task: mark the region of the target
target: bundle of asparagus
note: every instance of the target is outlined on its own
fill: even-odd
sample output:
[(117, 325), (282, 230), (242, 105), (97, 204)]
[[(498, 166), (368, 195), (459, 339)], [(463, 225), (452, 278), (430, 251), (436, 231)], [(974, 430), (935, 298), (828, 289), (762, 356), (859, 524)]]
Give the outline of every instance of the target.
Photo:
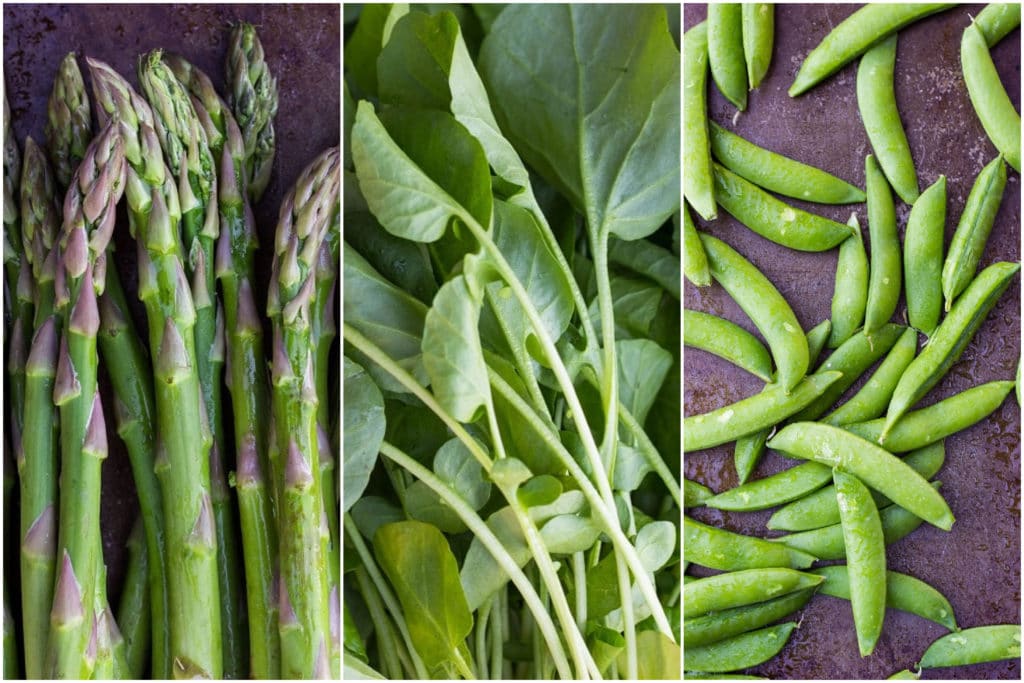
[[(251, 205), (260, 199), (274, 169), (277, 87), (254, 27), (242, 22), (231, 30), (225, 76), (229, 96), (222, 100), (209, 76), (180, 56), (156, 50), (138, 58), (139, 90), (107, 64), (87, 57), (98, 131), (94, 133), (88, 93), (74, 53), (62, 62), (49, 102), (45, 151), (29, 137), (20, 152), (4, 100), (4, 210), (5, 334), (8, 368), (6, 444), (17, 458), (19, 510), (6, 516), (18, 523), (21, 575), (4, 575), (4, 675), (34, 678), (324, 678), (340, 676), (337, 483), (329, 430), (336, 427), (331, 357), (340, 223), (340, 161), (336, 146), (311, 161), (281, 204), (267, 302), (257, 302), (255, 256), (259, 244)], [(101, 463), (115, 432), (129, 455), (141, 516), (129, 542), (128, 571), (115, 612), (108, 599), (100, 524)], [(114, 230), (128, 230), (137, 246), (138, 290), (127, 292), (109, 250)], [(128, 300), (136, 294), (145, 307), (146, 331), (136, 330)], [(113, 394), (106, 412), (99, 388), (105, 375)], [(127, 211), (123, 226), (116, 210), (123, 196)], [(12, 593), (20, 582), (20, 610)]]

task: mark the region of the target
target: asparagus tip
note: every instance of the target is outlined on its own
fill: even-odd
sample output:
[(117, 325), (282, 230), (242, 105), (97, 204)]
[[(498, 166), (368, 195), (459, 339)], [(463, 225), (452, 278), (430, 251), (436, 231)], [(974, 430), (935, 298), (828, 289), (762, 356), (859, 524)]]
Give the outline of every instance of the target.
[(51, 621), (56, 624), (65, 625), (84, 618), (85, 611), (80, 588), (67, 549), (63, 553), (61, 566), (54, 591), (54, 599), (51, 614)]
[(262, 328), (260, 317), (257, 310), (251, 285), (248, 278), (243, 278), (239, 283), (237, 301), (236, 327), (241, 331), (252, 333), (258, 333)]
[(279, 622), (282, 628), (293, 628), (298, 627), (299, 623), (288, 594), (288, 589), (283, 577), (280, 577), (278, 582), (279, 604)]
[(293, 374), (290, 359), (286, 350), (283, 338), (283, 334), (280, 326), (275, 325), (273, 330), (272, 353), (272, 376), (276, 384)]
[(48, 504), (31, 525), (26, 533), (22, 543), (22, 549), (27, 555), (42, 558), (55, 558), (57, 538), (56, 531), (56, 517), (53, 504)]
[[(44, 321), (36, 332), (32, 342), (26, 366), (26, 372), (31, 375), (42, 376), (53, 376), (56, 371), (58, 346), (55, 322), (55, 317), (51, 315)], [(12, 334), (11, 344), (13, 347), (14, 339)]]
[(92, 266), (87, 266), (84, 279), (79, 289), (78, 298), (72, 309), (68, 325), (69, 330), (86, 337), (95, 337), (99, 330), (100, 320), (96, 293), (92, 281)]
[(310, 468), (309, 463), (298, 446), (294, 439), (290, 439), (287, 452), (284, 474), (285, 482), (286, 487), (300, 490), (304, 490), (313, 484), (313, 475)]
[(199, 512), (190, 537), (190, 542), (192, 545), (211, 548), (215, 545), (215, 534), (211, 502), (209, 494), (204, 493), (201, 499)]
[(258, 487), (262, 482), (262, 478), (255, 435), (249, 432), (242, 440), (237, 452), (236, 471), (236, 487), (241, 488)]
[(82, 451), (90, 454), (102, 460), (107, 457), (108, 448), (105, 419), (99, 392), (94, 393), (92, 409), (85, 435)]
[(60, 350), (58, 354), (58, 361), (53, 398), (54, 404), (58, 406), (63, 405), (81, 393), (81, 386), (68, 349), (66, 338), (62, 338), (60, 342)]
[[(74, 280), (82, 277), (89, 263), (88, 242), (84, 224), (79, 224), (69, 229), (62, 253), (62, 259), (65, 272)], [(68, 194), (71, 213), (77, 211), (78, 194), (72, 190)], [(65, 216), (72, 215), (66, 205)]]
[(163, 380), (169, 384), (174, 384), (186, 377), (191, 372), (191, 366), (185, 344), (180, 332), (174, 322), (173, 318), (168, 317), (165, 322), (164, 329), (159, 350), (156, 361), (156, 371)]
[(338, 585), (331, 586), (329, 597), (329, 628), (332, 641), (337, 642), (340, 635), (340, 598)]
[(317, 650), (316, 660), (314, 672), (314, 678), (321, 680), (330, 679), (330, 669), (327, 645), (324, 637), (321, 635)]

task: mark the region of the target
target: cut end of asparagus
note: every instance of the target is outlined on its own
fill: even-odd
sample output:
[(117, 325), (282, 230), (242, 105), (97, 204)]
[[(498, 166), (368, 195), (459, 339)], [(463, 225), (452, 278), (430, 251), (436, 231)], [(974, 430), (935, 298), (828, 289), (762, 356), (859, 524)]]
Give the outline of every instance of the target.
[(306, 490), (313, 485), (313, 475), (308, 461), (294, 439), (290, 439), (287, 451), (284, 474), (286, 488), (302, 491)]
[(58, 354), (58, 360), (57, 371), (55, 379), (53, 401), (58, 407), (79, 396), (82, 390), (74, 365), (68, 350), (66, 338), (62, 338), (60, 342), (60, 350)]
[(107, 458), (108, 447), (105, 418), (98, 390), (94, 395), (91, 414), (89, 420), (82, 448), (82, 453), (87, 453), (101, 460)]
[(84, 620), (85, 610), (81, 594), (81, 589), (77, 580), (69, 555), (65, 549), (63, 555), (61, 565), (54, 591), (54, 599), (51, 614), (51, 622), (54, 626), (67, 627)]
[(57, 533), (56, 516), (53, 504), (49, 504), (43, 510), (29, 528), (26, 533), (22, 543), (22, 550), (27, 556), (37, 558), (44, 558), (52, 560), (56, 558)]

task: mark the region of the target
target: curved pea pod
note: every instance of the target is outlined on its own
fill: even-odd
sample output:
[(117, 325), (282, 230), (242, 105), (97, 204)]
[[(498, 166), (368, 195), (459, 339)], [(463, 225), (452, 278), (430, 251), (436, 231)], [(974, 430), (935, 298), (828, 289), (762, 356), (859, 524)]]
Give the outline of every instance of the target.
[(704, 504), (709, 507), (733, 511), (755, 511), (798, 500), (819, 489), (832, 479), (831, 470), (828, 466), (813, 462), (806, 462), (769, 476), (746, 483), (718, 494), (705, 500)]
[[(885, 575), (886, 594), (885, 603), (887, 607), (914, 614), (939, 624), (951, 631), (957, 631), (957, 626), (952, 607), (947, 599), (932, 586), (912, 576), (888, 570)], [(819, 590), (821, 594), (848, 600), (850, 596), (849, 577), (847, 567), (842, 565), (834, 565), (815, 569), (808, 572), (827, 577)]]
[[(769, 540), (815, 555), (819, 560), (841, 560), (847, 556), (841, 523), (829, 526), (774, 538)], [(906, 536), (919, 527), (925, 521), (894, 503), (879, 510), (886, 546), (890, 545)], [(936, 489), (942, 485), (937, 481), (931, 485)]]
[(708, 672), (725, 672), (743, 669), (762, 663), (772, 658), (784, 647), (797, 624), (793, 622), (787, 622), (782, 624), (753, 631), (729, 638), (709, 645), (684, 648), (684, 667), (690, 667)]
[(836, 271), (834, 291), (831, 303), (831, 316), (832, 325), (828, 343), (829, 348), (836, 348), (851, 338), (863, 323), (866, 306), (869, 275), (869, 265), (856, 214), (852, 214), (848, 223), (854, 233), (840, 244)]
[(960, 666), (1021, 658), (1021, 625), (1013, 625), (993, 625), (971, 628), (948, 634), (938, 639), (929, 646), (918, 665), (919, 668), (934, 668)]
[(955, 518), (945, 501), (920, 474), (898, 458), (875, 444), (840, 428), (816, 423), (800, 422), (788, 425), (769, 441), (769, 447), (806, 459), (822, 463), (854, 475), (872, 488), (882, 493), (899, 505), (941, 529), (950, 530)]
[(846, 204), (863, 202), (866, 198), (862, 190), (822, 170), (761, 147), (711, 121), (709, 125), (711, 148), (715, 157), (723, 166), (737, 175), (760, 187), (773, 192), (804, 201), (826, 204)]
[(756, 89), (760, 84), (769, 68), (772, 56), (774, 37), (774, 6), (770, 3), (742, 3), (742, 25), (743, 51), (747, 69), (748, 83), (751, 90)]
[(946, 373), (959, 357), (1020, 268), (1019, 263), (999, 262), (988, 267), (978, 275), (955, 303), (952, 309), (932, 335), (928, 344), (908, 367), (898, 383), (889, 406), (880, 440), (884, 443), (889, 432), (904, 413), (927, 393)]
[(806, 376), (809, 363), (807, 339), (790, 306), (770, 281), (750, 262), (724, 242), (706, 234), (701, 234), (701, 240), (704, 245), (712, 275), (724, 288), (750, 318), (767, 342), (777, 368), (776, 380), (788, 393)]
[(811, 252), (826, 251), (838, 245), (852, 233), (848, 226), (786, 204), (758, 187), (720, 165), (714, 164), (714, 177), (716, 198), (720, 206), (742, 224), (767, 239), (795, 250)]
[(781, 385), (772, 385), (760, 393), (710, 412), (684, 418), (683, 423), (684, 452), (691, 452), (730, 442), (778, 423), (810, 403), (843, 375), (838, 372), (823, 372), (810, 376), (788, 394)]
[(703, 312), (683, 309), (683, 345), (703, 350), (723, 358), (766, 382), (772, 382), (772, 359), (766, 347), (753, 335), (729, 320)]
[(938, 324), (942, 311), (942, 294), (943, 247), (946, 212), (946, 176), (940, 176), (936, 183), (926, 189), (912, 206), (905, 230), (903, 255), (905, 290), (908, 320), (911, 326), (930, 336)]
[[(800, 531), (819, 528), (841, 522), (835, 486), (826, 486), (807, 495), (794, 500), (776, 511), (765, 525), (773, 530)], [(944, 463), (945, 457), (944, 443), (940, 441), (906, 455), (903, 459), (906, 463), (923, 477), (928, 480), (937, 473)], [(890, 500), (876, 491), (872, 491), (872, 498), (878, 508), (892, 504)], [(705, 500), (713, 501), (716, 496)], [(709, 505), (715, 507), (713, 502)]]
[(986, 133), (996, 149), (1006, 157), (1006, 161), (1019, 173), (1021, 169), (1021, 156), (1020, 117), (1000, 79), (992, 59), (984, 36), (976, 24), (972, 24), (964, 30), (961, 45), (961, 60), (964, 79), (972, 105)]
[[(1014, 386), (1013, 381), (995, 381), (973, 387), (922, 409), (904, 414), (889, 431), (884, 446), (892, 452), (904, 452), (920, 448), (964, 429), (982, 420), (999, 407)], [(881, 439), (886, 423), (884, 417), (866, 422), (846, 425), (842, 428), (860, 437), (881, 445)]]
[(705, 253), (687, 204), (684, 202), (682, 210), (683, 226), (683, 270), (687, 279), (696, 286), (701, 287), (710, 286), (712, 281)]
[(1007, 181), (1006, 168), (1001, 154), (984, 167), (975, 180), (954, 234), (941, 273), (941, 288), (945, 303), (945, 310), (949, 311), (953, 302), (970, 283), (974, 277), (1001, 203)]
[(824, 577), (783, 567), (766, 567), (730, 572), (690, 581), (683, 586), (683, 617), (688, 619), (729, 609), (756, 604), (798, 591), (815, 588), (825, 581)]
[(974, 19), (974, 23), (981, 31), (989, 48), (996, 44), (1021, 23), (1021, 3), (990, 3)]
[(741, 112), (746, 108), (748, 85), (746, 65), (744, 58), (742, 28), (742, 11), (739, 3), (714, 3), (707, 6), (707, 26), (709, 63), (712, 76), (719, 90)]
[(684, 515), (683, 560), (709, 568), (732, 572), (743, 569), (778, 567), (805, 568), (810, 566), (816, 558), (812, 555), (758, 538), (743, 535), (706, 525)]
[(901, 286), (902, 269), (900, 240), (898, 236), (894, 202), (889, 184), (874, 157), (868, 154), (865, 161), (866, 188), (870, 251), (870, 268), (868, 292), (865, 314), (864, 334), (872, 339), (877, 330), (890, 320), (897, 307)]
[(832, 326), (831, 321), (826, 319), (807, 332), (806, 337), (808, 346), (809, 358), (809, 367), (815, 365), (821, 353), (824, 349), (831, 334)]
[(714, 195), (712, 166), (707, 113), (708, 38), (707, 31), (707, 21), (697, 24), (683, 35), (683, 189), (685, 199), (704, 220), (711, 220), (717, 217), (717, 206)]
[(862, 54), (882, 38), (926, 16), (955, 6), (955, 4), (916, 3), (912, 4), (869, 4), (856, 11), (834, 28), (805, 58), (789, 91), (790, 97), (795, 97), (805, 92), (840, 69), (846, 64)]
[(688, 508), (701, 506), (709, 498), (713, 497), (714, 493), (711, 489), (697, 482), (684, 478), (684, 507)]
[(728, 609), (685, 620), (683, 626), (683, 647), (691, 647), (705, 645), (759, 628), (786, 617), (804, 606), (814, 594), (814, 589), (804, 589), (762, 602)]

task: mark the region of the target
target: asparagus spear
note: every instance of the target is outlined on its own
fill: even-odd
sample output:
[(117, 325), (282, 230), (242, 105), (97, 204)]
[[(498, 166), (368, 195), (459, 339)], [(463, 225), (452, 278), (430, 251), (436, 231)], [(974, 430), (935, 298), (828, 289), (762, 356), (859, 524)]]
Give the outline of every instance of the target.
[(74, 52), (66, 55), (60, 65), (48, 103), (48, 116), (45, 132), (46, 141), (57, 179), (61, 186), (66, 188), (70, 182), (75, 169), (81, 161), (92, 135), (90, 110), (84, 82)]
[(258, 202), (269, 182), (276, 148), (276, 136), (273, 122), (278, 106), (277, 80), (270, 73), (262, 46), (254, 26), (242, 21), (232, 29), (226, 63), (226, 75), (230, 94), (228, 100), (242, 133), (246, 152), (246, 183), (252, 203)]
[(61, 488), (68, 493), (60, 497), (60, 523), (58, 548), (64, 559), (57, 585), (65, 590), (55, 594), (48, 654), (48, 670), (56, 677), (85, 677), (91, 672), (92, 662), (84, 656), (94, 615), (92, 603), (101, 556), (99, 525), (100, 464), (106, 456), (106, 430), (97, 389), (97, 362), (96, 337), (99, 325), (96, 297), (104, 286), (105, 254), (115, 222), (115, 207), (125, 188), (125, 162), (123, 142), (114, 123), (109, 123), (91, 143), (66, 195), (57, 274), (57, 302), (63, 330), (53, 398), (60, 410), (61, 452)]
[(263, 343), (263, 331), (253, 294), (254, 254), (258, 241), (253, 218), (245, 193), (243, 169), (244, 147), (239, 129), (230, 113), (225, 111), (226, 141), (221, 158), (219, 202), (222, 231), (217, 244), (217, 275), (222, 287), (226, 315), (228, 384), (232, 399), (237, 467), (235, 485), (238, 492), (247, 585), (252, 674), (256, 678), (280, 678), (280, 642), (273, 562), (277, 552), (277, 538), (273, 515), (273, 507), (265, 478), (269, 470), (266, 421), (270, 404)]
[(9, 680), (20, 678), (19, 663), (17, 653), (18, 649), (15, 628), (15, 621), (11, 614), (7, 592), (6, 582), (3, 588), (3, 678)]
[(126, 678), (140, 679), (144, 676), (151, 638), (151, 605), (149, 555), (143, 543), (144, 526), (137, 521), (128, 540), (127, 545), (129, 558), (120, 600), (117, 620), (120, 627), (117, 635), (121, 637), (121, 644), (125, 665)]
[(329, 634), (327, 532), (321, 493), (317, 432), (317, 401), (314, 376), (314, 355), (310, 331), (317, 262), (322, 244), (332, 226), (334, 213), (340, 200), (340, 156), (337, 147), (325, 151), (304, 170), (282, 204), (277, 230), (267, 309), (273, 328), (272, 369), (273, 413), (280, 457), (284, 459), (278, 497), (280, 556), (281, 560), (280, 625), (282, 656), (282, 678), (329, 676)]
[(210, 495), (209, 454), (210, 435), (200, 406), (201, 396), (197, 371), (194, 330), (197, 315), (184, 267), (178, 225), (181, 219), (177, 188), (162, 157), (150, 107), (108, 64), (88, 59), (100, 115), (120, 122), (129, 168), (127, 193), (131, 228), (139, 247), (139, 295), (146, 307), (153, 364), (158, 437), (156, 468), (163, 494), (167, 557), (169, 642), (165, 661), (157, 657), (158, 642), (154, 642), (154, 676), (167, 678), (169, 670), (175, 677), (196, 675), (221, 677), (222, 660), (218, 578)]

